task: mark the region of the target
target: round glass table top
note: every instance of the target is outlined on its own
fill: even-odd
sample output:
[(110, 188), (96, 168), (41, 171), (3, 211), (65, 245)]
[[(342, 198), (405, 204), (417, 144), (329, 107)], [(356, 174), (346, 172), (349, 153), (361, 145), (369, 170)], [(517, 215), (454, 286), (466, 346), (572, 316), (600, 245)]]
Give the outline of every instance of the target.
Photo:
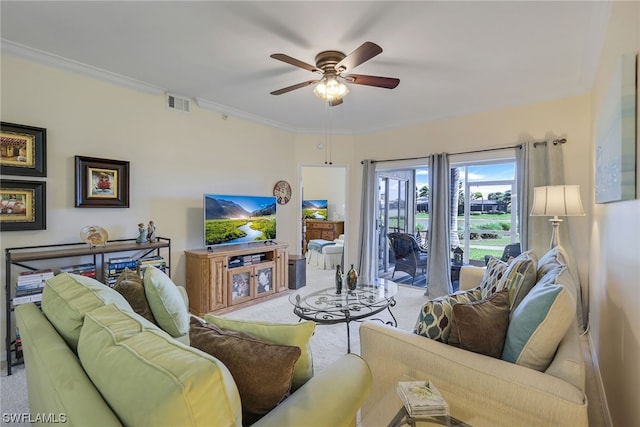
[(362, 284), (357, 286), (355, 290), (349, 290), (344, 286), (341, 293), (337, 293), (335, 286), (319, 289), (311, 287), (302, 288), (289, 295), (289, 300), (294, 307), (294, 313), (302, 318), (323, 323), (336, 323), (348, 320), (355, 320), (369, 317), (395, 304), (394, 298), (398, 290), (397, 284), (389, 280), (383, 279), (378, 279), (375, 284), (371, 285)]

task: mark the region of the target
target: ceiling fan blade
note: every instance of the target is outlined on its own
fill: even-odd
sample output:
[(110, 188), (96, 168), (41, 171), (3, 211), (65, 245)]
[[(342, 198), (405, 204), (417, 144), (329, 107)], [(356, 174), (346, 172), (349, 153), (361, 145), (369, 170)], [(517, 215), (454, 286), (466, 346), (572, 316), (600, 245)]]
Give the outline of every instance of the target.
[(270, 55), (271, 58), (282, 61), (291, 65), (305, 69), (312, 72), (318, 72), (322, 73), (323, 72), (314, 66), (284, 54), (280, 53)]
[(400, 80), (396, 78), (383, 77), (367, 75), (354, 74), (350, 74), (343, 77), (347, 82), (355, 84), (365, 85), (379, 87), (383, 88), (392, 89), (398, 86), (400, 82)]
[(367, 41), (335, 65), (335, 69), (340, 73), (348, 71), (369, 60), (379, 54), (383, 51), (381, 47), (374, 43)]
[(275, 91), (269, 92), (273, 95), (280, 95), (291, 91), (311, 85), (315, 83), (319, 82), (319, 80), (311, 80), (309, 81), (308, 81), (297, 84), (287, 87)]

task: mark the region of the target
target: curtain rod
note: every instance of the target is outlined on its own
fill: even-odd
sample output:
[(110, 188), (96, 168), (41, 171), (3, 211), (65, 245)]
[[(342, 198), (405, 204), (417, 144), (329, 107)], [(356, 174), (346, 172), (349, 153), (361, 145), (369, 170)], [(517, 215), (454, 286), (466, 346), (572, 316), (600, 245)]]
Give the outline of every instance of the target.
[[(491, 148), (487, 149), (475, 150), (462, 152), (450, 153), (450, 155), (471, 154), (509, 149), (522, 148), (523, 144), (516, 145), (510, 146)], [(371, 160), (371, 164), (379, 162), (396, 161), (417, 160), (429, 158), (430, 154), (426, 156), (413, 157), (405, 158), (387, 159), (377, 160)], [(563, 144), (567, 142), (566, 138), (561, 138), (550, 141), (554, 145)], [(535, 149), (538, 145), (542, 145), (546, 146), (548, 141), (543, 141), (539, 142), (532, 142)], [(362, 160), (360, 164), (364, 164), (364, 160)]]

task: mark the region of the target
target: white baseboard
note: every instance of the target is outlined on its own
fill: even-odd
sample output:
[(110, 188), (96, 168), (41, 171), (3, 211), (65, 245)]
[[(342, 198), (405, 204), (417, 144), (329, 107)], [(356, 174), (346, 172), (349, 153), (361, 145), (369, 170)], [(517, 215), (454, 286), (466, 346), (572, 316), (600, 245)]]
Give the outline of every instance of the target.
[[(591, 356), (591, 361), (593, 365), (596, 384), (598, 393), (602, 407), (602, 410), (605, 423), (605, 427), (613, 427), (613, 424), (608, 404), (600, 371), (598, 359), (596, 349), (593, 342), (590, 329), (586, 333)], [(594, 402), (589, 402), (590, 405)]]

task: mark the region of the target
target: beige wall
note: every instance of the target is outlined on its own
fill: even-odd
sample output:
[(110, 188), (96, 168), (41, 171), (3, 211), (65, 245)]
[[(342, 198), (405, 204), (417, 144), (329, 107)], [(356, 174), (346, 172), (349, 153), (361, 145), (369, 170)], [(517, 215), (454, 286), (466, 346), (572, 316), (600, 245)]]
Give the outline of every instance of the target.
[[(640, 243), (640, 200), (603, 204), (594, 204), (594, 197), (591, 191), (591, 208), (593, 212), (589, 258), (591, 338), (598, 361), (607, 398), (610, 415), (614, 426), (640, 426), (640, 407), (638, 398), (640, 393)], [(640, 51), (640, 2), (614, 2), (592, 96), (592, 135), (595, 135), (595, 119), (598, 115), (609, 83), (622, 55)], [(589, 167), (592, 186), (594, 181), (594, 160), (593, 156)], [(640, 144), (636, 144), (637, 166), (640, 167)], [(592, 137), (589, 151), (593, 154), (596, 141)], [(637, 195), (640, 188), (640, 174), (637, 174)]]
[[(359, 197), (362, 179), (360, 161), (365, 158), (378, 160), (422, 156), (440, 152), (455, 153), (487, 148), (505, 147), (528, 141), (538, 141), (563, 137), (569, 141), (564, 147), (565, 167), (565, 179), (567, 183), (580, 184), (584, 198), (589, 193), (590, 183), (588, 166), (591, 160), (589, 151), (590, 137), (589, 123), (590, 117), (590, 100), (588, 94), (512, 108), (438, 121), (401, 129), (356, 137), (355, 154), (351, 175), (351, 192)], [(578, 270), (584, 286), (588, 283), (588, 267), (587, 262), (589, 235), (588, 217), (565, 218), (563, 226), (569, 226), (574, 255), (578, 261)], [(351, 212), (349, 238), (357, 240), (359, 205)], [(356, 247), (351, 246), (350, 257), (356, 257)]]
[[(47, 231), (4, 232), (0, 235), (2, 248), (33, 245), (78, 242), (81, 228), (86, 225), (96, 224), (104, 227), (113, 239), (136, 238), (138, 223), (154, 220), (158, 235), (172, 239), (172, 276), (177, 283), (184, 284), (185, 272), (184, 250), (203, 247), (202, 214), (203, 193), (223, 193), (259, 195), (271, 195), (274, 183), (282, 179), (294, 184), (298, 177), (294, 151), (295, 139), (290, 133), (241, 120), (198, 108), (193, 102), (190, 114), (166, 110), (163, 97), (145, 94), (89, 78), (4, 55), (1, 64), (2, 92), (1, 97), (2, 121), (47, 128), (48, 167), (47, 186)], [(98, 209), (74, 208), (74, 155), (130, 161), (131, 203), (128, 209)], [(278, 238), (288, 242), (297, 242), (297, 230), (292, 224), (299, 221), (299, 199), (295, 189), (292, 203), (278, 207)], [(4, 249), (1, 262), (4, 267)]]

